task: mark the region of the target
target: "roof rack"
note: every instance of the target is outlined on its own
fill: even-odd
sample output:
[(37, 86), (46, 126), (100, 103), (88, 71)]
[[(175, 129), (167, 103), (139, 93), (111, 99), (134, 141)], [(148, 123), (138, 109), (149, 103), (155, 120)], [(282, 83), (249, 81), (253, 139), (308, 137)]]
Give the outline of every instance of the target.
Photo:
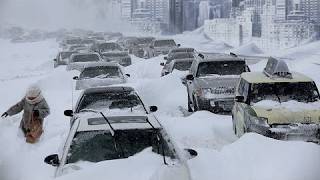
[(267, 64), (263, 71), (265, 75), (271, 78), (288, 78), (292, 79), (292, 73), (290, 72), (288, 67), (285, 61), (273, 58), (274, 57), (270, 57), (268, 60)]
[(199, 53), (198, 56), (203, 59), (206, 57), (201, 53)]

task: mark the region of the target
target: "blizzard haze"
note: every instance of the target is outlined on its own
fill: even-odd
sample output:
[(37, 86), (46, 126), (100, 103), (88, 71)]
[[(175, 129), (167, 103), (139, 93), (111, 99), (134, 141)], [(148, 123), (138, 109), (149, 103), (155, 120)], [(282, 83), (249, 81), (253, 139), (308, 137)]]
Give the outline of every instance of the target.
[(121, 31), (128, 25), (120, 20), (120, 10), (118, 6), (113, 4), (111, 0), (107, 0), (103, 1), (99, 0), (0, 0), (0, 24), (5, 24), (23, 26), (24, 28), (54, 30), (62, 28), (71, 29), (77, 28), (98, 30)]

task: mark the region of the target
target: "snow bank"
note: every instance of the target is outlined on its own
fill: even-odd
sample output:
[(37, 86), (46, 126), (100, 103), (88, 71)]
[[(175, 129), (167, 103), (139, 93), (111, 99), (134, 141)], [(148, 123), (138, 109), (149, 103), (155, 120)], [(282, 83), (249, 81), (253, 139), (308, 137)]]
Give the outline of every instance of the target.
[(246, 44), (237, 48), (236, 48), (231, 51), (237, 54), (239, 54), (252, 55), (263, 54), (263, 51), (257, 47), (254, 43), (249, 43), (247, 44)]

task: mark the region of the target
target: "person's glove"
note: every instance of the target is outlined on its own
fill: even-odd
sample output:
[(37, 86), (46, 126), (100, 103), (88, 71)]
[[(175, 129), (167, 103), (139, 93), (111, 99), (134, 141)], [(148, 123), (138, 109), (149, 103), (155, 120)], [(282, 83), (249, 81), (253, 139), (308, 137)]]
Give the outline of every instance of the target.
[(9, 113), (5, 112), (0, 116), (4, 118), (8, 116), (8, 114)]
[(39, 111), (38, 110), (34, 110), (33, 113), (33, 114), (35, 117), (39, 117)]

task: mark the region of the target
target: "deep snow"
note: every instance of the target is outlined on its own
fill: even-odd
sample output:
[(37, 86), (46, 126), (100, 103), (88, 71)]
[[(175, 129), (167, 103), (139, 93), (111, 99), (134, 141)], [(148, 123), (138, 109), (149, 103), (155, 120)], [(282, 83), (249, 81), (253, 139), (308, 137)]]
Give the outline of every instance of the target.
[[(302, 179), (315, 180), (320, 179), (320, 146), (312, 143), (279, 141), (254, 134), (247, 134), (239, 139), (233, 134), (231, 117), (226, 115), (217, 115), (204, 111), (191, 114), (187, 112), (187, 94), (185, 86), (181, 84), (181, 73), (177, 72), (160, 78), (161, 67), (159, 63), (163, 61), (163, 55), (147, 60), (133, 57), (133, 64), (124, 70), (131, 75), (128, 85), (135, 87), (146, 105), (155, 105), (159, 106), (159, 111), (155, 113), (170, 135), (181, 148), (192, 148), (198, 151), (199, 155), (188, 162), (192, 176), (196, 180), (210, 179), (229, 180), (246, 180), (250, 179), (265, 180), (273, 179), (278, 180), (298, 180)], [(53, 69), (53, 59), (58, 51), (58, 45), (54, 40), (32, 43), (13, 44), (6, 40), (0, 40), (0, 93), (1, 97), (0, 112), (4, 111), (23, 97), (26, 89), (30, 84), (35, 83), (39, 84), (51, 108), (51, 114), (45, 121), (45, 131), (40, 141), (34, 145), (26, 144), (18, 127), (21, 114), (0, 120), (0, 180), (48, 180), (53, 178), (54, 168), (42, 162), (44, 157), (60, 151), (69, 130), (69, 119), (63, 115), (63, 111), (72, 107), (76, 100), (78, 92), (72, 93), (75, 84), (72, 78), (75, 72), (66, 72), (64, 67)], [(110, 179), (123, 179), (126, 171), (131, 179), (144, 179), (155, 178), (163, 166), (159, 157), (150, 154), (146, 151), (135, 156), (119, 161), (108, 161), (95, 164), (87, 164), (85, 169), (71, 174), (60, 179), (97, 179), (101, 176)], [(301, 47), (279, 52), (266, 52), (267, 55), (286, 57), (294, 59), (288, 62), (291, 69), (304, 73), (313, 78), (320, 88), (320, 65), (316, 65), (319, 61), (320, 55), (318, 51), (320, 42), (315, 42)], [(176, 40), (184, 46), (191, 46), (203, 51), (226, 52), (236, 50), (240, 55), (252, 51), (242, 47), (234, 49), (221, 42), (213, 42), (203, 36), (200, 31), (175, 36)], [(261, 71), (267, 62), (262, 61), (249, 67), (254, 71)]]

